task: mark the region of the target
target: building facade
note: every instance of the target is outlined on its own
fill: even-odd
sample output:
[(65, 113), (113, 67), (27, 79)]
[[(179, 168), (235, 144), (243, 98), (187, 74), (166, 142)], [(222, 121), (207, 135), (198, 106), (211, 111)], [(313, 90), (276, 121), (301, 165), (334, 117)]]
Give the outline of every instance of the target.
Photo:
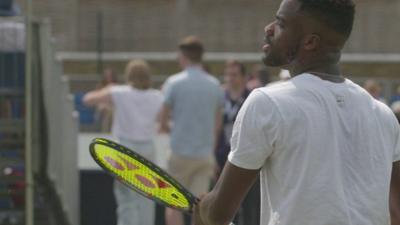
[[(268, 22), (273, 20), (280, 1), (276, 0), (67, 0), (34, 0), (34, 15), (39, 18), (50, 18), (53, 25), (53, 32), (58, 43), (58, 50), (69, 51), (97, 51), (99, 37), (102, 37), (102, 46), (105, 51), (139, 52), (144, 51), (174, 51), (178, 40), (189, 34), (197, 35), (204, 40), (208, 51), (219, 52), (257, 52), (261, 48), (263, 37), (263, 29)], [(400, 35), (400, 27), (397, 23), (400, 19), (400, 0), (354, 0), (357, 5), (357, 11), (354, 29), (350, 40), (345, 49), (346, 53), (393, 53), (400, 52), (400, 43), (397, 39)], [(102, 26), (99, 30), (99, 17), (102, 21)], [(18, 0), (21, 4), (24, 0)]]

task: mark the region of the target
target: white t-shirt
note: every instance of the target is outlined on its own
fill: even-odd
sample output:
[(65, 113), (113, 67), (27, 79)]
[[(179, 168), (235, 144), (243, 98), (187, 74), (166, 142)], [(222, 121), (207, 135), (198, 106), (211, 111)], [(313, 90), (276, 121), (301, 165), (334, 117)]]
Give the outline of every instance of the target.
[(388, 202), (392, 162), (400, 160), (399, 125), (394, 115), (388, 107), (372, 98), (367, 92), (349, 80), (339, 84), (326, 81), (309, 74), (302, 74), (288, 81), (253, 91), (241, 109), (235, 123), (232, 139), (232, 150), (229, 156), (229, 161), (236, 166), (247, 169), (261, 169), (261, 225), (382, 225), (389, 224), (389, 213)]
[(136, 89), (130, 86), (125, 85), (121, 86), (114, 86), (110, 88), (114, 110), (112, 130), (112, 134), (115, 138), (136, 141), (151, 141), (154, 137), (156, 130), (156, 124), (157, 116), (163, 101), (163, 97), (160, 91), (154, 89), (142, 90)]

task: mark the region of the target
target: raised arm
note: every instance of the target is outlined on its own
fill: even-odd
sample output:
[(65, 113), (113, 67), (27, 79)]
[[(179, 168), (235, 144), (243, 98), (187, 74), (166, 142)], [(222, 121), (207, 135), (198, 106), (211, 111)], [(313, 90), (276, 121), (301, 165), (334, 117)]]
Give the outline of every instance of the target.
[(400, 161), (398, 161), (393, 164), (392, 177), (391, 177), (390, 198), (390, 207), (391, 221), (391, 225), (400, 225)]
[(95, 106), (99, 104), (111, 104), (112, 102), (111, 92), (109, 87), (105, 87), (105, 88), (99, 90), (95, 90), (88, 93), (84, 96), (83, 101), (85, 105), (90, 106)]

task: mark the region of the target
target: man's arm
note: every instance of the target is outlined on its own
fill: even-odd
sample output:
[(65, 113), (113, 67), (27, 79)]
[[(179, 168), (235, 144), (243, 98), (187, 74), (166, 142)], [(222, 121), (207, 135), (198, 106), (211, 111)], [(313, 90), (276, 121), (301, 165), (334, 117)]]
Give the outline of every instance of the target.
[(227, 161), (221, 176), (213, 190), (203, 198), (195, 209), (194, 215), (195, 225), (228, 225), (232, 220), (245, 196), (259, 175), (259, 170), (249, 170), (240, 168)]
[(391, 225), (400, 225), (400, 161), (393, 163), (390, 192), (390, 207), (391, 221)]
[(170, 119), (171, 110), (170, 106), (164, 103), (161, 109), (160, 114), (160, 130), (159, 128), (160, 133), (170, 133), (169, 119)]
[(111, 104), (112, 102), (111, 92), (109, 87), (108, 87), (101, 89), (92, 91), (86, 94), (83, 99), (84, 104), (88, 106), (95, 106), (99, 104)]

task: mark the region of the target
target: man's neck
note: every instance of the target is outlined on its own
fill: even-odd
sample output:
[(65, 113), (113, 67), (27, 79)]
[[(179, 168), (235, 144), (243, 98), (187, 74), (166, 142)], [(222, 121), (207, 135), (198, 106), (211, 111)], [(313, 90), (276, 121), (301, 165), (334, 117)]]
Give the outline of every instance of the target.
[(340, 76), (341, 72), (340, 73), (340, 68), (338, 64), (334, 64), (330, 65), (313, 65), (297, 67), (291, 70), (292, 77), (296, 76), (303, 73), (312, 73), (312, 72)]
[(294, 72), (292, 77), (294, 77), (301, 74), (306, 73), (316, 76), (323, 80), (329, 81), (335, 83), (341, 83), (345, 81), (345, 78), (342, 76), (338, 65), (331, 65), (333, 66), (317, 67), (310, 67), (306, 69), (303, 70), (299, 70)]
[(201, 68), (202, 64), (201, 66), (201, 63), (189, 63), (183, 66), (183, 67), (185, 70), (191, 68)]
[(295, 64), (290, 70), (292, 77), (305, 73), (309, 73), (319, 77), (322, 79), (331, 81), (336, 82), (340, 82), (344, 80), (341, 74), (339, 63), (340, 57), (340, 52), (333, 52), (328, 54), (323, 54), (325, 55), (320, 57), (316, 57), (313, 59), (305, 59), (300, 63)]

